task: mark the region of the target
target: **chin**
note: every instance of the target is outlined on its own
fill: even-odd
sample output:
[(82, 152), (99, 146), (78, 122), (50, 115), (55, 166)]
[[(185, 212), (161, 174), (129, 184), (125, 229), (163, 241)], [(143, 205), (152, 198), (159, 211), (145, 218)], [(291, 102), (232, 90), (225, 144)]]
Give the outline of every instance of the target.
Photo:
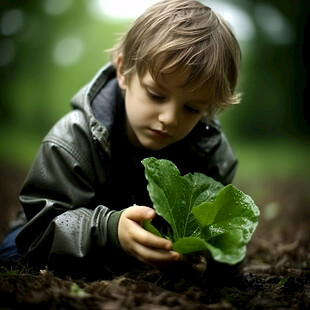
[(163, 149), (169, 145), (170, 144), (157, 144), (153, 142), (154, 143), (145, 143), (141, 144), (143, 148), (151, 151), (159, 151)]
[(167, 146), (158, 146), (150, 145), (146, 145), (144, 146), (143, 147), (143, 148), (151, 151), (159, 151), (166, 147)]

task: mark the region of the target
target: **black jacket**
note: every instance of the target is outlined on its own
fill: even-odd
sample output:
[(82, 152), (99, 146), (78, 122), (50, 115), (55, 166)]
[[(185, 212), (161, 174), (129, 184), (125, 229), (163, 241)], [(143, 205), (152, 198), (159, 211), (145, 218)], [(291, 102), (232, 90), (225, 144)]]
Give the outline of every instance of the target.
[(141, 160), (150, 156), (169, 159), (175, 163), (183, 174), (190, 172), (202, 172), (225, 184), (230, 183), (235, 173), (237, 161), (217, 121), (199, 122), (192, 132), (184, 139), (160, 151), (154, 152), (135, 149), (126, 139), (123, 133), (124, 120), (124, 101), (115, 76), (115, 69), (110, 65), (106, 65), (91, 82), (79, 91), (72, 100), (73, 111), (64, 116), (51, 130), (44, 139), (21, 191), (20, 198), (27, 221), (16, 240), (18, 250), (30, 260), (44, 265), (54, 260), (60, 262), (87, 261), (91, 263), (94, 257), (102, 259), (112, 258), (116, 251), (125, 255), (120, 248), (117, 232), (118, 220), (122, 210), (134, 204), (152, 206), (146, 188), (147, 182), (144, 176), (144, 170)]

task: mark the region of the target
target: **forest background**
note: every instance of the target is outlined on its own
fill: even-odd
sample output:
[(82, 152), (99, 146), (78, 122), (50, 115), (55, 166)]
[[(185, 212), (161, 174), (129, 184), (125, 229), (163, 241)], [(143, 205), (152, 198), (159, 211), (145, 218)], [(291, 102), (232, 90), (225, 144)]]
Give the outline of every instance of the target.
[[(108, 60), (108, 55), (105, 51), (113, 46), (120, 34), (126, 30), (134, 18), (155, 1), (85, 0), (48, 0), (14, 1), (2, 0), (0, 4), (0, 183), (1, 197), (0, 210), (7, 210), (11, 203), (4, 199), (7, 192), (17, 193), (20, 185), (33, 160), (43, 138), (55, 122), (70, 110), (70, 99)], [(304, 183), (309, 181), (310, 170), (309, 159), (310, 141), (309, 110), (306, 111), (309, 100), (309, 78), (307, 71), (309, 64), (309, 48), (305, 46), (309, 38), (307, 27), (309, 23), (309, 1), (294, 1), (272, 0), (268, 1), (250, 0), (212, 1), (202, 1), (222, 14), (231, 24), (241, 45), (243, 56), (239, 88), (243, 95), (242, 103), (221, 114), (220, 120), (239, 160), (239, 167), (235, 181), (238, 186), (246, 189), (253, 198), (259, 200), (265, 193), (266, 189), (273, 181), (294, 180)], [(10, 192), (10, 171), (19, 171), (19, 177), (11, 182), (18, 187)], [(274, 213), (277, 203), (271, 196), (268, 206), (272, 206)]]

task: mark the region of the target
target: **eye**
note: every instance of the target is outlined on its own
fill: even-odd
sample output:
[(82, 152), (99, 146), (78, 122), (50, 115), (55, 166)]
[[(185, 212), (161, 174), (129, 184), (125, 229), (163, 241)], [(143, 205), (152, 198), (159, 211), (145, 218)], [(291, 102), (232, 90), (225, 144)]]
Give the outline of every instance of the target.
[(200, 110), (194, 107), (187, 105), (186, 105), (183, 107), (187, 110), (186, 111), (192, 114), (200, 114)]
[(159, 102), (163, 102), (166, 98), (165, 96), (161, 95), (158, 94), (148, 89), (146, 91), (148, 96), (152, 101)]

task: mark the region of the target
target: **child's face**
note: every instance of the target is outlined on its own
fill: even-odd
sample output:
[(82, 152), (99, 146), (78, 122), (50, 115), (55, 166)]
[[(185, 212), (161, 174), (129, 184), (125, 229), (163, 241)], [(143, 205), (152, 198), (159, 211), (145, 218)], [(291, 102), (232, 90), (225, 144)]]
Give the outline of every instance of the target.
[(162, 87), (156, 85), (148, 71), (145, 75), (139, 78), (138, 74), (134, 74), (128, 83), (123, 76), (118, 75), (119, 85), (125, 93), (126, 127), (128, 138), (133, 145), (151, 150), (160, 150), (171, 144), (183, 139), (190, 132), (205, 113), (208, 102), (208, 91), (205, 89), (199, 92), (187, 92), (182, 88), (178, 88), (182, 83), (182, 76), (174, 75), (165, 76)]

